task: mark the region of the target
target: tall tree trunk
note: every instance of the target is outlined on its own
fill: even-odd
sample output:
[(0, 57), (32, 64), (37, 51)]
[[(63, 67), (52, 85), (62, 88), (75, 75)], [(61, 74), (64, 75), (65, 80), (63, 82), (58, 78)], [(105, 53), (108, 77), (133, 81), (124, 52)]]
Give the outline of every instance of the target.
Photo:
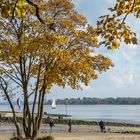
[(9, 97), (9, 95), (8, 97), (6, 93), (6, 96), (10, 105), (10, 106), (12, 110), (14, 123), (16, 128), (17, 133), (17, 137), (18, 135), (20, 138), (21, 134), (20, 129), (17, 121), (15, 111), (12, 103)]
[(38, 134), (39, 129), (40, 129), (42, 119), (43, 111), (44, 103), (45, 95), (46, 87), (44, 84), (39, 95), (38, 100), (38, 110), (37, 115), (35, 121), (35, 126), (33, 130), (33, 133), (32, 138), (35, 138)]
[[(16, 128), (17, 136), (21, 136), (21, 133), (20, 133), (20, 128), (19, 128), (18, 122), (17, 123), (16, 114), (12, 103), (10, 98), (8, 94), (8, 91), (7, 91), (7, 84), (6, 81), (2, 77), (0, 77), (0, 85), (3, 91), (4, 91), (4, 93), (9, 103), (11, 109), (13, 114), (13, 120)], [(3, 83), (4, 82), (4, 84)], [(4, 86), (5, 85), (5, 86)]]
[(45, 95), (43, 92), (40, 105), (40, 111), (38, 112), (38, 116), (36, 118), (36, 124), (33, 130), (32, 138), (35, 138), (38, 134), (42, 121), (43, 112), (44, 102), (45, 97), (44, 99)]
[(34, 138), (38, 135), (38, 131), (37, 126), (39, 118), (40, 114), (39, 116), (40, 112), (41, 98), (42, 94), (40, 93), (39, 92), (38, 103), (38, 107), (37, 114), (35, 118), (35, 124), (33, 130), (32, 138)]
[(33, 124), (32, 128), (33, 126), (32, 130), (33, 128), (32, 133), (32, 137), (36, 136), (38, 134), (35, 134), (36, 130), (35, 132), (35, 122), (36, 118), (34, 114), (35, 112), (35, 107), (37, 99), (37, 95), (39, 87), (40, 74), (41, 68), (41, 63), (40, 63), (38, 71), (37, 79), (35, 91), (34, 96), (34, 100), (32, 110), (32, 126)]
[(31, 123), (32, 125), (31, 113), (29, 107), (28, 96), (27, 91), (25, 86), (24, 93), (24, 103), (23, 118), (23, 124), (24, 122), (23, 126), (24, 132), (26, 137), (30, 138), (31, 136)]
[(39, 115), (38, 126), (37, 127), (39, 131), (42, 121), (42, 119), (44, 107), (44, 103), (45, 95), (45, 91), (44, 91), (42, 96), (41, 105), (40, 114)]

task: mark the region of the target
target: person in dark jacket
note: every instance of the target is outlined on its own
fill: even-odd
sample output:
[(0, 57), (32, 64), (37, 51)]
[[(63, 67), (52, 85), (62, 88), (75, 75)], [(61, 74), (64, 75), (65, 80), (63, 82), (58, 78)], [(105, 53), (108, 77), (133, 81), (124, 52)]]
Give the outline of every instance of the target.
[(105, 132), (105, 123), (101, 120), (99, 123), (100, 129), (102, 133)]
[(50, 127), (50, 134), (52, 131), (52, 127), (54, 127), (54, 122), (52, 118), (51, 118), (49, 123)]
[(69, 127), (68, 132), (71, 132), (71, 127), (72, 123), (70, 118), (68, 121), (68, 123)]

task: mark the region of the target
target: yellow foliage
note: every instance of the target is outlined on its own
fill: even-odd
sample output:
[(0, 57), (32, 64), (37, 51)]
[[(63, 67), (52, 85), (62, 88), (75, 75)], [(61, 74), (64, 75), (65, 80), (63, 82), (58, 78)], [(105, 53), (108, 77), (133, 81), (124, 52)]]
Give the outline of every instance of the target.
[(0, 2), (0, 12), (2, 17), (7, 18), (12, 18), (10, 17), (15, 16), (16, 13), (18, 17), (22, 17), (25, 16), (25, 10), (24, 12), (25, 4), (25, 0), (18, 0), (16, 4), (16, 7), (15, 5), (15, 1), (14, 0), (8, 1), (9, 0), (4, 0)]
[(118, 43), (122, 41), (125, 42), (127, 44), (137, 44), (137, 42), (136, 33), (132, 32), (130, 27), (125, 24), (125, 20), (126, 20), (128, 15), (132, 14), (137, 18), (139, 18), (140, 16), (140, 1), (138, 0), (117, 0), (117, 1), (114, 7), (108, 9), (113, 13), (110, 15), (101, 16), (99, 21), (97, 21), (98, 34), (104, 39), (103, 44), (109, 49), (113, 50), (120, 47), (120, 43)]
[[(83, 82), (86, 86), (91, 79), (97, 79), (99, 73), (104, 72), (113, 66), (111, 60), (101, 55), (97, 55), (93, 50), (100, 46), (98, 40), (98, 29), (88, 24), (86, 18), (75, 11), (73, 3), (69, 0), (51, 0), (43, 2), (43, 1), (38, 2), (39, 9), (40, 15), (46, 23), (43, 24), (33, 15), (34, 7), (27, 5), (24, 0), (20, 0), (17, 4), (15, 16), (13, 23), (16, 24), (14, 28), (8, 16), (4, 16), (0, 17), (0, 21), (1, 36), (5, 37), (0, 43), (0, 51), (3, 54), (0, 54), (1, 60), (5, 67), (10, 70), (10, 73), (14, 75), (15, 71), (20, 75), (25, 76), (25, 79), (30, 78), (37, 79), (39, 74), (39, 84), (40, 88), (45, 84), (49, 90), (55, 85), (62, 86), (63, 88), (68, 85), (75, 89), (79, 89), (79, 82)], [(119, 41), (114, 37), (114, 44), (119, 48)], [(106, 45), (110, 45), (111, 39), (112, 39), (109, 34), (108, 37), (109, 39)], [(15, 66), (19, 68), (11, 71), (11, 67), (15, 68)], [(113, 24), (109, 24), (108, 28), (112, 28)], [(11, 10), (13, 7), (11, 7), (10, 13), (11, 15)], [(4, 23), (5, 20), (9, 22)], [(33, 84), (36, 85), (37, 81)], [(135, 40), (133, 37), (133, 43)], [(4, 12), (6, 15), (8, 14)]]

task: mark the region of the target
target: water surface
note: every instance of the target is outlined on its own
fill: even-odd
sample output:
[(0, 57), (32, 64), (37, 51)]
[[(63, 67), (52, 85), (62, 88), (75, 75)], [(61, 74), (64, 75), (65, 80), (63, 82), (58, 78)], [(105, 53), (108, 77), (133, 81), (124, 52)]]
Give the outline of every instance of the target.
[[(65, 114), (72, 115), (72, 118), (75, 119), (85, 120), (89, 121), (93, 120), (97, 121), (102, 120), (106, 121), (119, 122), (133, 123), (140, 124), (140, 105), (66, 105), (57, 105), (56, 109), (52, 109), (50, 105), (45, 105), (44, 108), (44, 112), (46, 112), (56, 114)], [(0, 111), (10, 111), (10, 109), (8, 105), (0, 105)], [(17, 106), (14, 107), (19, 111)]]

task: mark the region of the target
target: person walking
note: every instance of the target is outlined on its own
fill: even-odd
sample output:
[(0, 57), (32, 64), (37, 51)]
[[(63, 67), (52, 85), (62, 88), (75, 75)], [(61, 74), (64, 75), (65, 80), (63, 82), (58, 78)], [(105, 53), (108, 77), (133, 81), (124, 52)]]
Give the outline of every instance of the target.
[(101, 120), (99, 123), (100, 129), (102, 133), (106, 132), (105, 129), (105, 123)]
[(54, 128), (54, 120), (51, 118), (49, 123), (50, 127), (50, 134), (52, 131), (53, 126)]
[(68, 123), (69, 127), (68, 132), (71, 132), (71, 127), (72, 123), (70, 118), (68, 121)]

